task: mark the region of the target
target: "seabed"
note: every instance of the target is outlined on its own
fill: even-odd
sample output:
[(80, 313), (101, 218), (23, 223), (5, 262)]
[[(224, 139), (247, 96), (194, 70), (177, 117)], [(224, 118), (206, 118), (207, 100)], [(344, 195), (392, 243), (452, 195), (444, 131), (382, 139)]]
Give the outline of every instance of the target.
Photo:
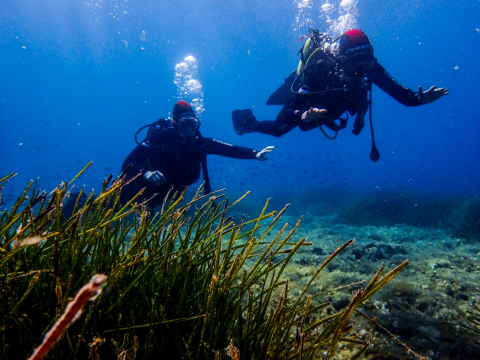
[[(355, 238), (355, 243), (332, 263), (313, 285), (311, 294), (323, 292), (366, 279), (382, 266), (389, 270), (408, 258), (410, 264), (389, 284), (361, 309), (371, 317), (378, 315), (378, 323), (390, 331), (399, 341), (378, 329), (374, 342), (365, 359), (397, 359), (414, 358), (398, 341), (402, 342), (419, 354), (434, 359), (459, 359), (478, 358), (478, 353), (465, 344), (456, 333), (459, 329), (455, 324), (464, 321), (467, 311), (472, 311), (472, 304), (479, 296), (479, 265), (477, 260), (480, 255), (477, 245), (451, 236), (443, 229), (416, 227), (403, 225), (387, 226), (361, 226), (335, 225), (335, 216), (318, 216), (306, 215), (295, 236), (306, 237), (314, 246), (302, 250), (287, 267), (285, 277), (290, 278), (292, 293), (298, 293), (321, 262), (335, 249), (349, 239)], [(323, 296), (322, 301), (329, 300), (335, 309), (343, 308), (349, 301), (355, 285)], [(353, 324), (358, 335), (366, 334), (366, 320)], [(349, 359), (352, 353), (348, 345), (337, 354), (337, 359)], [(286, 215), (283, 219), (290, 223), (295, 223), (296, 217)]]

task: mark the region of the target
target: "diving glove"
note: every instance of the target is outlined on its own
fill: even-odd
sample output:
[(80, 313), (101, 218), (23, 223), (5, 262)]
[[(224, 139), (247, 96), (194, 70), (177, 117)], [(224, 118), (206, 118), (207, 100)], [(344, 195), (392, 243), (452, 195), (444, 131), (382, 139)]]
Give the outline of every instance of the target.
[(272, 152), (275, 147), (273, 146), (267, 146), (267, 147), (260, 151), (256, 154), (256, 158), (260, 161), (262, 161), (267, 160), (267, 159), (266, 155), (271, 152)]
[(153, 171), (147, 171), (143, 176), (146, 180), (152, 183), (153, 185), (158, 186), (159, 186), (166, 183), (167, 181), (163, 174), (157, 170)]
[(417, 94), (417, 96), (419, 100), (422, 104), (426, 104), (431, 103), (437, 100), (441, 97), (448, 94), (448, 89), (444, 88), (439, 88), (438, 89), (436, 85), (434, 85), (424, 92), (423, 89), (420, 85)]
[(309, 122), (310, 122), (313, 120), (320, 118), (325, 114), (327, 113), (327, 110), (323, 109), (320, 109), (312, 107), (311, 108), (303, 113), (301, 117), (301, 120), (308, 123)]

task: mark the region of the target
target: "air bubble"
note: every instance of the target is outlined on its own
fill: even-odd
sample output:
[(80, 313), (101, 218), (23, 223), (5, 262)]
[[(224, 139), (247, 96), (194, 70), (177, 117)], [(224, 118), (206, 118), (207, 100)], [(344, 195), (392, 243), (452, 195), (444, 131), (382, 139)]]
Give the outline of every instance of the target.
[(183, 61), (175, 66), (175, 75), (174, 82), (177, 87), (178, 98), (187, 101), (194, 109), (196, 114), (200, 117), (205, 112), (204, 101), (203, 87), (198, 78), (198, 63), (195, 57), (191, 56), (187, 56)]

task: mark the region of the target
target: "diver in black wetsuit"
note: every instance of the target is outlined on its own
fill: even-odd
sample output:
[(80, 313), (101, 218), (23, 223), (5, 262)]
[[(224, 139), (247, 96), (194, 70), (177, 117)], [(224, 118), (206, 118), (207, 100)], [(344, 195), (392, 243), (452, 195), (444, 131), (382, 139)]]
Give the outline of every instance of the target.
[[(297, 126), (303, 131), (311, 130), (324, 125), (335, 132), (346, 127), (348, 114), (346, 120), (340, 117), (346, 112), (356, 116), (352, 133), (358, 136), (364, 125), (364, 118), (371, 105), (371, 86), (374, 84), (405, 106), (415, 106), (430, 103), (447, 94), (449, 90), (433, 86), (424, 92), (421, 87), (415, 92), (402, 86), (393, 79), (374, 57), (373, 49), (367, 36), (361, 30), (350, 30), (341, 36), (337, 53), (327, 49), (325, 44), (332, 41), (316, 30), (311, 30), (312, 34), (300, 51), (302, 58), (297, 71), (291, 73), (282, 86), (270, 96), (266, 105), (285, 105), (275, 121), (257, 121), (250, 109), (232, 111), (232, 117), (235, 130), (239, 135), (252, 132), (258, 132), (279, 137), (287, 133)], [(373, 141), (371, 157), (375, 162), (380, 157)]]
[(191, 106), (186, 101), (178, 101), (173, 108), (173, 121), (161, 119), (150, 125), (146, 138), (131, 152), (122, 165), (122, 171), (126, 170), (131, 163), (131, 167), (126, 174), (130, 178), (140, 173), (143, 173), (122, 190), (121, 199), (122, 203), (127, 202), (143, 188), (146, 188), (142, 198), (148, 199), (157, 194), (148, 204), (153, 213), (153, 207), (162, 203), (164, 197), (172, 186), (176, 191), (183, 191), (185, 187), (192, 184), (200, 178), (200, 171), (202, 167), (205, 195), (211, 192), (207, 168), (206, 155), (211, 154), (240, 159), (247, 159), (266, 160), (266, 155), (272, 151), (275, 147), (269, 146), (262, 150), (258, 151), (248, 148), (230, 145), (211, 138), (202, 137), (199, 131), (200, 121), (196, 116)]

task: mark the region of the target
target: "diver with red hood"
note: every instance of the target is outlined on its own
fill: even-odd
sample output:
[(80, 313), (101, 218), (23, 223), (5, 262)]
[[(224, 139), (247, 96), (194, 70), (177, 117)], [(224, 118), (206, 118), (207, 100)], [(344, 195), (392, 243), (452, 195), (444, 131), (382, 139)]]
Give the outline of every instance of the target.
[[(298, 126), (303, 132), (319, 127), (326, 136), (332, 139), (337, 136), (337, 132), (347, 126), (348, 114), (342, 118), (346, 112), (355, 117), (352, 134), (359, 135), (364, 126), (365, 116), (371, 107), (372, 84), (374, 84), (405, 106), (417, 106), (430, 103), (447, 94), (449, 90), (433, 86), (424, 92), (420, 86), (417, 93), (400, 85), (378, 62), (374, 56), (373, 48), (366, 34), (360, 30), (349, 30), (340, 37), (338, 47), (334, 46), (335, 41), (316, 30), (311, 29), (306, 42), (300, 51), (301, 58), (297, 71), (292, 72), (282, 85), (268, 98), (267, 105), (284, 105), (275, 121), (258, 121), (250, 109), (232, 111), (232, 118), (235, 131), (239, 135), (252, 132), (258, 132), (278, 137), (282, 136)], [(369, 158), (376, 162), (380, 156), (374, 141), (373, 127), (371, 125), (372, 141), (372, 150)], [(326, 133), (322, 126), (326, 127), (334, 132), (333, 137)], [(370, 124), (372, 119), (370, 110)]]

